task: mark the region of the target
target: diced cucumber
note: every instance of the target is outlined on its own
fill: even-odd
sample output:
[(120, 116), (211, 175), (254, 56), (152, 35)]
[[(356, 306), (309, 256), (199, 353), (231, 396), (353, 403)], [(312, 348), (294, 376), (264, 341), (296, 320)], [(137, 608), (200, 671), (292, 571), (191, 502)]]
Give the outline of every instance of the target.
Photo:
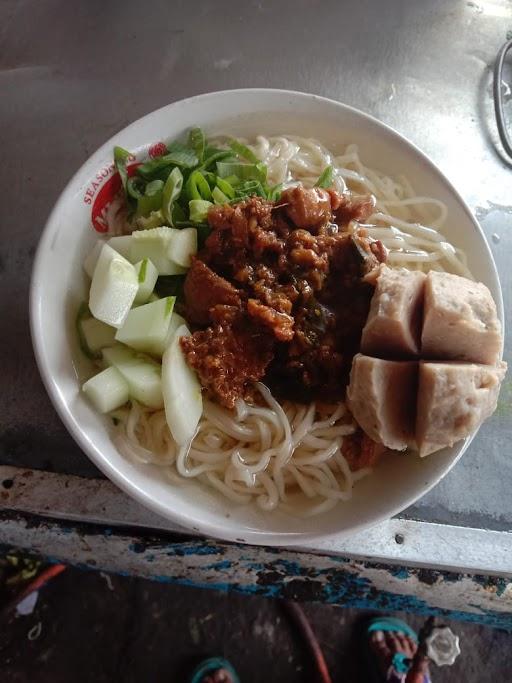
[[(163, 297), (159, 297), (154, 291), (149, 297), (145, 303), (151, 303), (157, 301)], [(140, 304), (134, 303), (134, 308), (145, 304)]]
[(88, 276), (92, 279), (96, 265), (105, 242), (101, 240), (98, 240), (86, 258), (83, 265), (84, 269)]
[(169, 327), (167, 340), (166, 347), (167, 348), (174, 337), (179, 327), (187, 325), (186, 320), (184, 318), (174, 311), (173, 311)]
[(195, 373), (188, 365), (181, 349), (180, 337), (190, 335), (188, 328), (183, 324), (178, 329), (165, 352), (162, 361), (162, 386), (166, 418), (171, 434), (178, 445), (183, 446), (189, 443), (196, 431), (203, 410), (200, 384)]
[(129, 400), (129, 388), (127, 383), (119, 371), (113, 367), (109, 367), (85, 382), (82, 388), (83, 391), (98, 411), (104, 413), (117, 409)]
[(108, 245), (104, 244), (94, 271), (90, 290), (89, 307), (94, 317), (114, 327), (118, 328), (122, 326), (131, 308), (139, 287), (137, 273), (133, 265)]
[(135, 263), (148, 257), (152, 262), (160, 275), (172, 275), (185, 273), (185, 269), (177, 264), (169, 258), (168, 251), (173, 235), (178, 231), (173, 228), (164, 226), (145, 230), (138, 230), (133, 232), (131, 236), (132, 238), (130, 260)]
[(78, 309), (75, 321), (76, 331), (77, 331), (78, 339), (81, 350), (86, 357), (92, 359), (96, 356), (89, 348), (84, 335), (82, 326), (83, 320), (91, 318), (91, 314), (87, 303), (82, 302)]
[(173, 311), (166, 339), (164, 343), (164, 350), (162, 353), (167, 349), (175, 335), (178, 328), (182, 326), (187, 324), (185, 319), (177, 313)]
[(137, 304), (142, 304), (148, 301), (154, 289), (158, 276), (158, 272), (156, 268), (153, 264), (150, 259), (146, 258), (134, 265), (138, 275), (139, 287), (134, 303)]
[(109, 239), (107, 242), (111, 247), (129, 261), (130, 261), (131, 235), (123, 235), (119, 236), (115, 236)]
[(161, 375), (161, 366), (150, 358), (121, 345), (117, 345), (102, 350), (104, 360), (107, 364), (116, 368), (127, 382), (130, 397), (149, 407), (157, 409), (162, 407), (163, 403)]
[(83, 340), (91, 354), (94, 355), (103, 348), (114, 344), (116, 329), (94, 318), (82, 318), (79, 323), (81, 327), (81, 331), (83, 336)]
[(176, 297), (167, 297), (154, 302), (145, 304), (133, 309), (129, 313), (123, 326), (115, 335), (116, 340), (125, 344), (136, 350), (161, 356), (165, 350), (172, 313)]
[(191, 256), (197, 254), (197, 230), (194, 228), (186, 228), (176, 231), (171, 240), (167, 254), (175, 263), (185, 268), (189, 268), (191, 264)]

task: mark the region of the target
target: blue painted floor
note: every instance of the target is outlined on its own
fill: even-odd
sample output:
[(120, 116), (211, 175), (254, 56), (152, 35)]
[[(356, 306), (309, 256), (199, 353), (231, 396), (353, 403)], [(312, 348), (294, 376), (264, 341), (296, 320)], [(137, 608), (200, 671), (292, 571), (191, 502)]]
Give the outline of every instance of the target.
[[(228, 657), (239, 671), (243, 683), (273, 682), (314, 683), (311, 661), (298, 634), (277, 601), (257, 597), (253, 598), (150, 582), (143, 580), (68, 569), (42, 591), (32, 613), (26, 616), (12, 615), (0, 624), (0, 670), (2, 683), (185, 683), (192, 668), (201, 658), (219, 654)], [(510, 683), (512, 679), (512, 635), (476, 625), (451, 622), (451, 627), (461, 638), (462, 654), (454, 667), (433, 671), (433, 683)], [(366, 612), (307, 603), (304, 608), (318, 636), (335, 683), (360, 683), (364, 681), (358, 656), (357, 626)], [(423, 623), (420, 617), (404, 616), (417, 629)]]

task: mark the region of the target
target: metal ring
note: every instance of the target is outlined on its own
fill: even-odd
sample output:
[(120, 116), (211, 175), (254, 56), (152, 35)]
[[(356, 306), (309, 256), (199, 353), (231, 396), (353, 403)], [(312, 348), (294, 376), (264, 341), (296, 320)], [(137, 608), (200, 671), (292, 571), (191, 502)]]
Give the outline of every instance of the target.
[(512, 140), (507, 130), (507, 125), (505, 119), (503, 97), (501, 88), (503, 65), (508, 52), (512, 47), (512, 39), (503, 45), (496, 59), (494, 70), (494, 77), (493, 88), (495, 111), (498, 131), (501, 142), (508, 156), (512, 159)]

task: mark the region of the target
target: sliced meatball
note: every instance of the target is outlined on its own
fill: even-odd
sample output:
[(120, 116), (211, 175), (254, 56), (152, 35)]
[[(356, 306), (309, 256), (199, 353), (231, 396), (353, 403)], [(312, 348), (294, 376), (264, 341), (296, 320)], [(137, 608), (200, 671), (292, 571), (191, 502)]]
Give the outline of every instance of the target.
[(456, 275), (432, 271), (428, 273), (425, 285), (424, 318), (421, 342), (423, 357), (437, 359), (459, 360), (494, 365), (498, 360), (502, 346), (501, 326), (497, 316), (496, 305), (486, 285)]
[(474, 432), (495, 410), (500, 386), (506, 371), (506, 363), (501, 362), (497, 365), (493, 366), (456, 362), (421, 362), (419, 370), (419, 383), (417, 409), (416, 437), (419, 454), (425, 456), (465, 438)]
[(331, 204), (331, 197), (328, 191), (321, 188), (306, 188), (299, 186), (284, 190), (278, 203), (286, 205), (286, 213), (296, 227), (308, 229), (313, 228), (332, 219)]
[(391, 449), (404, 450), (414, 442), (415, 411), (418, 363), (411, 361), (388, 361), (359, 354), (354, 357), (347, 394), (348, 405), (357, 423), (372, 440)]
[(379, 271), (367, 321), (362, 333), (361, 348), (363, 353), (387, 358), (410, 357), (417, 357), (420, 347), (421, 325), (425, 274), (419, 271), (411, 271), (404, 269), (391, 269), (381, 264)]
[(184, 285), (184, 293), (186, 305), (186, 317), (189, 322), (200, 325), (208, 324), (211, 320), (210, 309), (216, 305), (241, 306), (241, 299), (239, 291), (229, 282), (214, 272), (203, 262), (195, 257), (187, 274)]

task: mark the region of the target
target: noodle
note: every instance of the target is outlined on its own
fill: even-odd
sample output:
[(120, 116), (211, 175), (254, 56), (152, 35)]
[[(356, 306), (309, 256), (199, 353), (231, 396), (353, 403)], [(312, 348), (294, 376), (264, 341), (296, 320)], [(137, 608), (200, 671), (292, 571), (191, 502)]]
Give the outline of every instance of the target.
[[(275, 401), (267, 387), (258, 382), (256, 386), (265, 403), (265, 407), (251, 405), (240, 399), (234, 413), (205, 399), (203, 415), (196, 435), (189, 449), (176, 447), (165, 426), (166, 435), (157, 434), (156, 428), (165, 417), (164, 411), (153, 412), (133, 400), (127, 419), (120, 425), (116, 443), (127, 456), (139, 462), (154, 464), (186, 478), (195, 478), (215, 488), (234, 502), (244, 504), (253, 501), (263, 510), (270, 511), (284, 504), (290, 492), (300, 490), (305, 498), (314, 499), (315, 503), (310, 509), (313, 514), (318, 507), (318, 498), (346, 500), (351, 494), (353, 476), (340, 448), (344, 436), (353, 432), (355, 428), (343, 404), (321, 409), (314, 404), (306, 407), (287, 402), (282, 406)], [(295, 511), (302, 516), (309, 514), (303, 499), (286, 505), (287, 512)]]
[[(293, 136), (265, 138), (258, 136), (252, 148), (257, 156), (267, 165), (269, 182), (292, 184), (301, 183), (307, 187), (313, 186), (324, 168), (330, 164), (335, 168), (333, 187), (340, 192), (348, 190), (361, 195), (374, 194), (376, 201), (375, 213), (368, 219), (369, 236), (377, 238), (373, 231), (379, 230), (379, 238), (389, 250), (389, 263), (417, 270), (429, 270), (431, 263), (438, 262), (442, 269), (467, 277), (471, 276), (461, 252), (450, 245), (444, 235), (437, 231), (445, 224), (448, 212), (444, 203), (436, 199), (417, 195), (408, 181), (404, 177), (393, 179), (364, 166), (360, 160), (357, 145), (348, 145), (344, 154), (336, 156), (316, 141)], [(397, 236), (401, 238), (400, 243), (395, 241)], [(420, 242), (414, 238), (422, 238)]]
[[(163, 410), (154, 412), (132, 400), (130, 409), (120, 413), (116, 444), (126, 456), (138, 462), (155, 465), (162, 469), (173, 484), (178, 484), (188, 477), (196, 479), (236, 504), (245, 505), (252, 502), (265, 511), (279, 510), (303, 518), (327, 512), (341, 501), (351, 500), (353, 484), (372, 473), (369, 467), (352, 472), (341, 450), (344, 437), (354, 432), (355, 427), (343, 403), (328, 407), (311, 404), (307, 406), (286, 402), (280, 405), (265, 385), (256, 383), (263, 405), (252, 405), (239, 399), (233, 412), (205, 399), (203, 413), (196, 435), (188, 448), (178, 448), (171, 438)], [(245, 141), (267, 167), (269, 184), (313, 186), (327, 165), (334, 167), (333, 188), (338, 191), (364, 195), (373, 194), (376, 201), (375, 210), (364, 227), (371, 238), (378, 239), (388, 248), (388, 265), (426, 271), (432, 269), (452, 272), (471, 278), (465, 254), (450, 244), (439, 230), (446, 223), (447, 209), (443, 203), (433, 198), (418, 196), (406, 177), (391, 178), (366, 167), (360, 160), (357, 145), (349, 145), (342, 154), (336, 155), (314, 140), (291, 136), (264, 137), (259, 135), (252, 145)]]

